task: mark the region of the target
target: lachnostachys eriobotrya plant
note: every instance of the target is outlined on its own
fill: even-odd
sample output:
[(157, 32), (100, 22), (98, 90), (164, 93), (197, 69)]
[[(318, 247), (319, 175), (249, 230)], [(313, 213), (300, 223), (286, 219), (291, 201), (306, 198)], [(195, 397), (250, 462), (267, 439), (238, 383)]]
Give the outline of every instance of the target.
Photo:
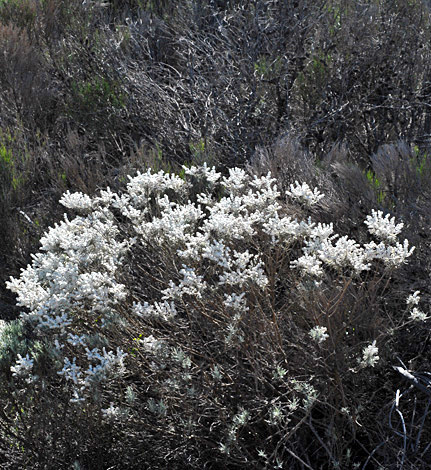
[[(131, 178), (122, 194), (107, 189), (96, 196), (65, 192), (59, 203), (77, 214), (52, 227), (41, 240), (41, 250), (18, 278), (6, 283), (24, 309), (20, 319), (49, 353), (50, 367), (43, 365), (31, 346), (26, 355), (17, 355), (10, 369), (12, 380), (22, 387), (36, 387), (41, 380), (45, 388), (60, 382), (72, 406), (87, 407), (86, 403), (97, 402), (102, 420), (118, 430), (132, 426), (135, 434), (152, 441), (153, 459), (157, 449), (177, 464), (187, 455), (189, 468), (201, 468), (210, 454), (213, 462), (259, 468), (280, 465), (292, 468), (307, 455), (304, 430), (317, 436), (313, 450), (316, 459), (342, 465), (346, 450), (339, 442), (342, 436), (346, 443), (354, 441), (358, 421), (365, 421), (360, 400), (373, 392), (371, 377), (383, 362), (393, 330), (409, 321), (423, 321), (425, 316), (408, 316), (409, 310), (391, 319), (391, 332), (384, 327), (384, 297), (391, 291), (390, 274), (408, 260), (413, 251), (407, 240), (397, 241), (403, 225), (375, 210), (364, 221), (374, 239), (365, 244), (334, 233), (333, 225), (311, 219), (324, 195), (304, 183), (292, 184), (287, 194), (280, 194), (272, 175), (254, 176), (239, 168), (230, 169), (225, 176), (208, 166), (184, 168), (181, 175), (147, 171)], [(319, 435), (327, 432), (332, 421), (332, 431), (324, 446)], [(127, 378), (132, 374), (139, 379), (134, 383)]]

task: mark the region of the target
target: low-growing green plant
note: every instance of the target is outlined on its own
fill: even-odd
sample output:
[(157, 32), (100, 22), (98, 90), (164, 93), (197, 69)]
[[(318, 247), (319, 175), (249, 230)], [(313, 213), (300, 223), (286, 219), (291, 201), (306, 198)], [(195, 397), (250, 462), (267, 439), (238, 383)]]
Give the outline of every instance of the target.
[(414, 146), (413, 148), (416, 158), (411, 160), (413, 165), (416, 169), (420, 177), (421, 176), (425, 173), (423, 172), (427, 170), (429, 171), (430, 166), (429, 159), (429, 155), (425, 152), (421, 153), (421, 152), (418, 146)]
[(111, 108), (123, 108), (125, 105), (125, 99), (117, 84), (100, 77), (97, 77), (90, 81), (79, 83), (72, 83), (72, 103), (70, 107), (70, 112), (75, 113), (96, 113)]
[(376, 199), (379, 204), (383, 203), (385, 199), (385, 194), (383, 190), (382, 192), (381, 185), (381, 184), (379, 180), (373, 172), (372, 170), (368, 170), (365, 174), (367, 179), (369, 183), (376, 195)]

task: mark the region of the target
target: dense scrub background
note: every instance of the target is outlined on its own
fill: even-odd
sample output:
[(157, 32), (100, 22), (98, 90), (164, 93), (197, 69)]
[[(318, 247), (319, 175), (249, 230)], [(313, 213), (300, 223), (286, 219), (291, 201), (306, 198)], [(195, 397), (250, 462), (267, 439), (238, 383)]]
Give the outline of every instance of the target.
[[(150, 2), (134, 0), (106, 3), (70, 1), (3, 0), (0, 5), (1, 215), (2, 276), (6, 277), (26, 262), (42, 229), (58, 216), (54, 208), (61, 192), (68, 188), (92, 193), (98, 185), (119, 185), (128, 169), (149, 165), (173, 167), (179, 163), (205, 160), (223, 166), (250, 164), (260, 152), (292, 153), (286, 142), (296, 140), (295, 148), (310, 152), (315, 161), (329, 162), (328, 154), (337, 148), (342, 164), (359, 165), (361, 170), (379, 171), (378, 165), (390, 166), (387, 146), (402, 140), (416, 148), (413, 156), (423, 168), (430, 139), (430, 32), (429, 9), (421, 1), (248, 1)], [(395, 196), (398, 190), (391, 185), (389, 189)], [(397, 185), (405, 176), (398, 176)]]
[[(420, 290), (425, 301), (429, 300), (431, 201), (431, 165), (429, 156), (431, 137), (431, 19), (428, 4), (418, 0), (394, 0), (263, 1), (241, 0), (84, 2), (72, 0), (1, 0), (0, 9), (0, 312), (4, 319), (14, 319), (19, 313), (12, 295), (4, 289), (4, 281), (27, 265), (43, 232), (63, 215), (57, 201), (66, 189), (92, 194), (101, 187), (121, 188), (127, 180), (126, 175), (144, 168), (179, 170), (182, 164), (209, 162), (225, 173), (228, 167), (240, 166), (262, 175), (270, 170), (284, 191), (296, 180), (319, 186), (328, 197), (318, 216), (324, 222), (333, 221), (337, 233), (363, 238), (363, 219), (374, 208), (386, 210), (405, 224), (404, 236), (417, 247), (413, 260), (392, 280), (396, 295), (388, 309), (414, 290)], [(426, 329), (403, 331), (393, 360), (402, 350), (403, 361), (418, 371), (431, 371), (426, 351), (429, 335)], [(91, 448), (103, 426), (83, 416), (76, 420), (71, 419), (52, 439), (67, 442), (69, 429), (80, 425), (83, 448)], [(373, 441), (376, 431), (362, 430), (359, 439), (366, 457), (379, 443)], [(60, 402), (40, 429), (46, 429), (68, 409)], [(106, 447), (117, 439), (113, 429), (106, 428)], [(117, 452), (137, 452), (138, 444), (131, 451), (122, 440)], [(25, 458), (41, 458), (33, 448)], [(386, 380), (398, 383), (391, 370)], [(104, 454), (105, 447), (95, 447), (95, 453)], [(74, 449), (69, 447), (62, 456), (73, 455)], [(53, 467), (68, 459), (47, 463)], [(372, 404), (376, 413), (381, 403)]]

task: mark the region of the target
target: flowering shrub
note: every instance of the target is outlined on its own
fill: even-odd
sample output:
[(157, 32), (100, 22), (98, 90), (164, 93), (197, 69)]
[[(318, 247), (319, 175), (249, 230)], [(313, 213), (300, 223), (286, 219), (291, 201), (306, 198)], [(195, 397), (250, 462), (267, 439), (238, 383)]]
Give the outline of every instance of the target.
[[(313, 460), (340, 466), (360, 463), (363, 453), (351, 454), (360, 422), (368, 419), (361, 412), (361, 398), (374, 392), (370, 373), (378, 377), (379, 366), (387, 361), (394, 333), (410, 321), (424, 321), (428, 317), (418, 310), (419, 292), (409, 295), (405, 312), (386, 312), (384, 300), (391, 287), (391, 274), (407, 262), (415, 248), (397, 240), (403, 225), (375, 210), (363, 221), (380, 242), (362, 243), (334, 233), (333, 225), (313, 220), (308, 211), (325, 197), (316, 189), (298, 183), (282, 195), (270, 174), (258, 177), (234, 167), (225, 176), (208, 166), (184, 168), (184, 176), (150, 171), (131, 177), (123, 194), (105, 190), (95, 197), (66, 192), (59, 203), (78, 214), (51, 228), (41, 240), (41, 250), (18, 279), (11, 279), (6, 286), (17, 294), (18, 305), (25, 307), (20, 319), (32, 334), (30, 346), (16, 356), (8, 375), (13, 384), (32, 387), (34, 395), (55, 386), (76, 410), (90, 409), (101, 423), (108, 423), (119, 441), (128, 434), (130, 459), (151, 456), (154, 467), (169, 462), (199, 469), (209, 462), (229, 468), (293, 468), (311, 453), (304, 428), (316, 437)], [(385, 316), (392, 315), (389, 327), (382, 327)], [(329, 433), (328, 444), (323, 444), (323, 433)], [(294, 205), (285, 205), (286, 196)], [(149, 448), (138, 444), (144, 439)]]

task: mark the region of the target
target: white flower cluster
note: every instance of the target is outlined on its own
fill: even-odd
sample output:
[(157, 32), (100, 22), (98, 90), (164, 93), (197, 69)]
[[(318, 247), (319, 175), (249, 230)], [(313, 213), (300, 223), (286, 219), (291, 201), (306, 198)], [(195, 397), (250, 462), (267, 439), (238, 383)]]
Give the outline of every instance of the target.
[(205, 161), (204, 164), (198, 167), (194, 166), (190, 168), (185, 166), (183, 166), (184, 171), (186, 175), (194, 176), (199, 179), (203, 179), (211, 185), (216, 184), (219, 180), (221, 176), (221, 173), (216, 172), (214, 167), (208, 167)]
[(395, 217), (390, 218), (389, 214), (383, 217), (383, 212), (379, 210), (378, 211), (372, 210), (370, 215), (366, 216), (366, 221), (364, 222), (368, 227), (369, 232), (374, 235), (379, 239), (385, 241), (391, 242), (396, 242), (398, 234), (400, 233), (404, 225), (403, 223), (395, 224)]
[(335, 243), (329, 238), (323, 240), (318, 251), (320, 259), (330, 266), (336, 269), (340, 269), (349, 268), (355, 272), (359, 273), (370, 268), (364, 249), (356, 242), (345, 236), (337, 239)]
[(350, 239), (346, 236), (340, 237), (336, 234), (333, 234), (333, 229), (332, 224), (328, 225), (320, 224), (316, 226), (310, 222), (308, 224), (308, 232), (303, 232), (304, 242), (304, 246), (303, 250), (305, 255), (292, 262), (291, 267), (300, 269), (303, 272), (316, 277), (322, 276), (322, 262), (333, 269), (340, 270), (348, 269), (355, 273), (359, 273), (365, 270), (370, 270), (372, 260), (380, 260), (390, 269), (395, 269), (407, 261), (414, 251), (415, 247), (409, 247), (408, 240), (404, 240), (403, 244), (395, 241), (391, 244), (382, 241), (378, 245), (373, 241), (361, 247), (355, 240)]
[(418, 306), (421, 299), (420, 295), (420, 291), (416, 291), (408, 297), (406, 301), (410, 315), (411, 320), (416, 321), (426, 321), (429, 317), (421, 310), (416, 306)]
[(304, 204), (307, 206), (311, 206), (316, 204), (325, 196), (320, 193), (317, 189), (311, 190), (307, 183), (303, 182), (301, 185), (297, 180), (295, 183), (290, 185), (290, 191), (287, 191), (286, 194), (299, 202)]
[[(86, 216), (78, 216), (70, 221), (66, 216), (64, 221), (50, 229), (41, 240), (41, 252), (33, 256), (33, 263), (22, 271), (20, 278), (7, 281), (7, 287), (17, 294), (18, 305), (26, 307), (27, 311), (20, 316), (31, 324), (45, 338), (51, 338), (53, 348), (60, 354), (81, 350), (81, 356), (88, 346), (86, 333), (76, 334), (82, 323), (81, 318), (104, 318), (115, 313), (117, 306), (126, 298), (126, 289), (124, 285), (116, 281), (117, 270), (129, 245), (127, 241), (118, 241), (119, 232), (111, 212), (106, 208), (98, 207)], [(65, 364), (61, 373), (68, 380), (76, 386), (73, 390), (75, 402), (82, 400), (82, 390), (91, 388), (91, 377), (102, 371), (98, 376), (103, 378), (108, 370), (112, 370), (112, 364), (122, 360), (124, 354), (119, 350), (115, 356), (104, 351), (102, 355), (96, 355), (85, 363), (79, 365), (65, 354), (63, 358)], [(67, 194), (61, 199), (66, 206), (83, 211), (93, 207), (93, 202), (84, 197)], [(18, 366), (22, 371), (26, 363), (19, 359)]]
[(291, 268), (297, 268), (304, 273), (310, 276), (319, 277), (323, 276), (322, 261), (314, 255), (306, 254), (291, 262)]
[(174, 245), (183, 241), (186, 234), (191, 232), (204, 215), (201, 209), (190, 201), (184, 205), (180, 205), (169, 200), (168, 196), (164, 195), (164, 197), (156, 200), (161, 210), (161, 216), (150, 221), (144, 221), (135, 224), (135, 229), (138, 234), (149, 240), (156, 240), (160, 243), (167, 242)]
[(277, 244), (281, 242), (288, 243), (292, 243), (305, 237), (312, 235), (312, 230), (315, 225), (311, 220), (298, 222), (297, 220), (290, 217), (279, 217), (278, 212), (277, 212), (263, 224), (263, 231), (271, 236), (271, 240), (273, 244)]
[(324, 342), (329, 336), (327, 333), (327, 327), (316, 326), (310, 330), (309, 334), (310, 336), (315, 342), (320, 343)]
[(183, 265), (183, 268), (178, 272), (184, 277), (177, 286), (171, 279), (169, 282), (169, 287), (162, 291), (163, 296), (162, 300), (177, 300), (182, 298), (185, 294), (196, 297), (200, 299), (206, 287), (206, 283), (201, 275), (197, 275), (195, 269)]
[(139, 341), (147, 352), (156, 352), (161, 348), (163, 347), (163, 342), (159, 340), (158, 340), (152, 335), (148, 336), (140, 339)]
[(429, 318), (423, 311), (416, 307), (415, 307), (411, 309), (410, 315), (411, 319), (415, 321), (425, 321)]
[(420, 291), (416, 291), (408, 297), (406, 301), (407, 305), (410, 307), (412, 307), (419, 304), (420, 300)]
[(383, 242), (381, 242), (377, 245), (374, 241), (364, 245), (366, 256), (366, 258), (370, 260), (375, 259), (381, 260), (389, 269), (397, 268), (406, 262), (409, 257), (413, 254), (415, 247), (409, 248), (409, 243), (406, 238), (402, 244), (397, 242), (393, 245), (387, 245)]
[(368, 259), (381, 259), (385, 265), (390, 268), (395, 268), (406, 262), (407, 258), (412, 255), (415, 248), (409, 248), (408, 240), (404, 240), (402, 245), (396, 240), (404, 225), (403, 223), (396, 224), (394, 217), (390, 218), (389, 214), (383, 217), (383, 212), (372, 210), (372, 214), (367, 216), (364, 223), (368, 226), (368, 231), (382, 241), (378, 245), (373, 241), (365, 245), (366, 255)]
[(136, 315), (140, 317), (154, 317), (162, 319), (167, 321), (173, 318), (177, 313), (176, 308), (174, 302), (169, 302), (165, 301), (163, 302), (156, 302), (151, 305), (147, 302), (142, 303), (138, 302), (134, 302), (133, 306), (133, 310)]
[(115, 407), (113, 403), (111, 402), (109, 407), (105, 409), (102, 409), (102, 413), (105, 419), (110, 420), (112, 420), (119, 416), (121, 414), (121, 410), (119, 407)]
[(86, 355), (89, 363), (85, 369), (76, 364), (76, 356), (71, 362), (68, 357), (64, 357), (64, 365), (62, 370), (56, 373), (63, 376), (67, 381), (71, 381), (74, 385), (74, 397), (72, 401), (77, 402), (84, 400), (84, 390), (92, 388), (92, 385), (106, 379), (110, 372), (116, 367), (124, 368), (123, 360), (127, 355), (118, 347), (116, 353), (112, 351), (107, 352), (104, 347), (101, 352), (98, 347), (91, 350), (85, 346)]
[(27, 353), (25, 357), (23, 357), (19, 353), (17, 356), (18, 358), (14, 366), (11, 366), (11, 371), (13, 376), (22, 377), (26, 377), (27, 382), (31, 382), (35, 377), (30, 375), (33, 368), (34, 363), (33, 359), (31, 359)]
[(362, 360), (360, 362), (360, 366), (363, 367), (374, 367), (380, 359), (378, 355), (378, 348), (376, 345), (376, 340), (374, 340), (373, 343), (364, 348)]
[(138, 172), (136, 177), (129, 177), (129, 182), (127, 186), (127, 194), (133, 207), (138, 208), (142, 206), (146, 207), (151, 197), (162, 194), (168, 190), (171, 190), (175, 192), (181, 192), (185, 190), (187, 186), (184, 180), (176, 175), (167, 173), (161, 170), (157, 173), (153, 173), (149, 170), (145, 173)]
[(70, 209), (76, 210), (76, 211), (85, 213), (91, 210), (93, 207), (92, 199), (87, 195), (80, 193), (70, 193), (70, 190), (63, 194), (63, 195), (59, 201), (62, 205)]
[(233, 294), (224, 294), (225, 298), (223, 302), (224, 306), (231, 309), (236, 312), (240, 312), (244, 313), (248, 311), (249, 309), (246, 304), (245, 292), (240, 293), (242, 294), (231, 293)]

